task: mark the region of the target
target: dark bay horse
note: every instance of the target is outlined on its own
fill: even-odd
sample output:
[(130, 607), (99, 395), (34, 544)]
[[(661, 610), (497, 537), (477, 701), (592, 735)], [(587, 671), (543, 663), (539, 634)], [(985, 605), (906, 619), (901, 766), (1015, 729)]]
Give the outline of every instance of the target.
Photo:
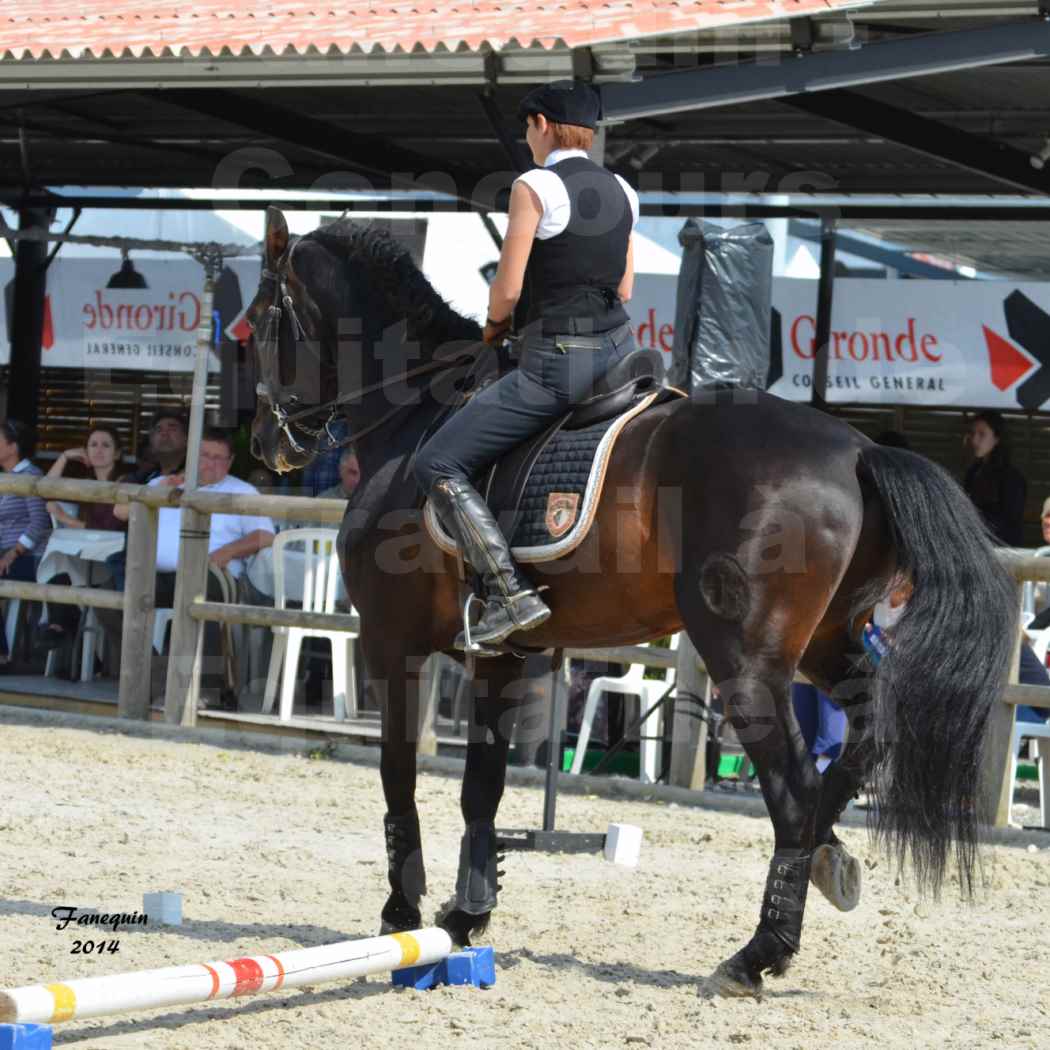
[[(943, 470), (909, 451), (878, 447), (837, 419), (763, 393), (667, 402), (641, 414), (624, 429), (613, 454), (594, 526), (580, 547), (565, 559), (528, 567), (554, 613), (543, 627), (511, 641), (543, 649), (639, 643), (685, 629), (717, 683), (730, 721), (756, 769), (776, 836), (757, 929), (748, 943), (716, 970), (717, 985), (727, 994), (756, 994), (764, 973), (781, 974), (798, 950), (812, 851), (821, 846), (841, 850), (832, 827), (859, 785), (870, 784), (877, 800), (875, 830), (900, 861), (910, 860), (920, 887), (937, 891), (953, 861), (964, 894), (973, 887), (978, 870), (976, 797), (987, 718), (1005, 680), (1016, 613), (1013, 586), (995, 559), (981, 520), (955, 482)], [(414, 452), (477, 369), (494, 359), (474, 323), (459, 316), (437, 295), (404, 250), (383, 233), (343, 220), (293, 240), (278, 210), (268, 210), (263, 278), (249, 312), (261, 378), (252, 450), (275, 470), (300, 468), (328, 444), (324, 424), (336, 411), (346, 417), (355, 440), (364, 480), (350, 502), (339, 540), (346, 587), (362, 618), (360, 642), (371, 690), (383, 703), (382, 775), (390, 893), (381, 917), (386, 930), (417, 927), (425, 881), (415, 793), (421, 663), (430, 653), (449, 650), (462, 622), (459, 567), (428, 538), (410, 463)], [(503, 792), (508, 748), (522, 694), (520, 659), (511, 655), (478, 661), (474, 715), (461, 796), (466, 827), (455, 903), (441, 920), (461, 944), (485, 925), (496, 902), (494, 818)], [(849, 710), (852, 728), (844, 754), (822, 777), (815, 768), (793, 714), (789, 688), (797, 669)], [(857, 640), (876, 603), (902, 580), (915, 586), (889, 653), (873, 668)]]

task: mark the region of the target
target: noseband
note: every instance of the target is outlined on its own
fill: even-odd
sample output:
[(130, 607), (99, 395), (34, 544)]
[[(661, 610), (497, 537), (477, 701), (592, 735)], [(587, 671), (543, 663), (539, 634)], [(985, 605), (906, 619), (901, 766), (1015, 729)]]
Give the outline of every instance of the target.
[[(255, 341), (259, 359), (260, 380), (256, 388), (257, 395), (268, 403), (276, 427), (296, 454), (316, 455), (349, 445), (382, 426), (407, 406), (403, 404), (396, 404), (378, 420), (340, 440), (331, 431), (332, 424), (338, 419), (340, 406), (371, 393), (383, 390), (412, 378), (449, 369), (465, 363), (477, 363), (479, 357), (478, 348), (464, 350), (448, 358), (437, 358), (423, 365), (402, 372), (381, 381), (345, 394), (320, 405), (289, 412), (301, 399), (292, 393), (282, 402), (279, 372), (280, 327), (284, 312), (288, 313), (297, 340), (306, 341), (307, 333), (297, 314), (284, 269), (290, 266), (292, 253), (299, 242), (295, 240), (273, 270), (262, 268), (261, 279), (273, 281), (275, 286), (273, 302), (267, 309), (267, 319), (262, 339)], [(300, 444), (293, 432), (293, 428), (313, 439), (314, 447), (309, 449)], [(311, 427), (304, 421), (325, 413), (329, 413), (320, 426)], [(322, 447), (322, 439), (328, 440)]]
[[(338, 414), (332, 403), (289, 416), (288, 407), (298, 403), (299, 395), (291, 394), (282, 402), (279, 372), (280, 328), (284, 312), (288, 313), (296, 341), (306, 341), (307, 333), (296, 311), (294, 300), (289, 290), (286, 273), (282, 271), (282, 262), (287, 269), (298, 241), (294, 241), (283, 259), (278, 262), (276, 270), (262, 269), (262, 280), (274, 281), (274, 300), (267, 310), (267, 319), (262, 339), (256, 341), (261, 379), (256, 388), (257, 395), (268, 403), (277, 429), (296, 453), (307, 454), (308, 450), (296, 439), (291, 426), (314, 440), (313, 455), (349, 444), (352, 439), (338, 440), (330, 429)], [(319, 414), (330, 406), (331, 410), (321, 427), (314, 429), (304, 423), (301, 417)], [(326, 447), (321, 447), (322, 436), (328, 439)]]

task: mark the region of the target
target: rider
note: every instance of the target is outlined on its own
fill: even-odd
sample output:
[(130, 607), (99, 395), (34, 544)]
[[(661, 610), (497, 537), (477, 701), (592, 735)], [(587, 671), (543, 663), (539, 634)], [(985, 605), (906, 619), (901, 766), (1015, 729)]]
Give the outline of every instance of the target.
[(631, 234), (638, 215), (638, 196), (626, 182), (587, 157), (601, 111), (598, 93), (583, 81), (560, 81), (534, 89), (522, 101), (517, 114), (526, 122), (526, 140), (538, 167), (518, 176), (511, 189), (508, 226), (490, 296), (483, 341), (495, 346), (513, 329), (519, 349), (518, 367), (468, 401), (418, 452), (415, 476), (472, 567), (482, 577), (486, 594), (485, 611), (470, 635), (479, 644), (496, 645), (515, 631), (536, 628), (550, 616), (550, 609), (522, 577), (510, 555), (507, 540), (471, 480), (499, 456), (540, 431), (576, 403), (593, 395), (595, 382), (636, 346), (623, 302), (630, 297), (633, 281)]

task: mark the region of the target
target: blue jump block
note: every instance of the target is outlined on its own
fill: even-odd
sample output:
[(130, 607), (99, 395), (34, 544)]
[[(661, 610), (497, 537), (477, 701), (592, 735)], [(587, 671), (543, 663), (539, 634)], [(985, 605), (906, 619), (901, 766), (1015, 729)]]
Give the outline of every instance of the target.
[(49, 1025), (29, 1024), (0, 1024), (0, 1050), (52, 1050), (52, 1029)]
[(496, 983), (493, 948), (487, 947), (466, 949), (452, 953), (445, 959), (433, 964), (403, 968), (392, 972), (392, 985), (425, 990), (442, 985), (468, 985), (487, 989)]

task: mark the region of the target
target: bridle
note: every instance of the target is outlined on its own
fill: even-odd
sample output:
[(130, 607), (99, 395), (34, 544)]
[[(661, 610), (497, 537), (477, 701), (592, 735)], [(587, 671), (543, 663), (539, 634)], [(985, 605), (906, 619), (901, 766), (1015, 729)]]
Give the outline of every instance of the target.
[[(446, 358), (437, 358), (427, 363), (350, 392), (316, 406), (290, 411), (300, 400), (298, 395), (292, 393), (282, 402), (279, 372), (280, 329), (284, 311), (288, 313), (296, 339), (305, 342), (308, 334), (296, 311), (294, 300), (289, 290), (286, 271), (299, 240), (295, 240), (273, 270), (262, 267), (262, 281), (274, 281), (274, 298), (267, 310), (267, 318), (261, 339), (255, 340), (259, 363), (260, 379), (256, 388), (257, 395), (268, 403), (276, 427), (293, 451), (299, 454), (315, 455), (349, 445), (383, 426), (407, 406), (397, 403), (379, 419), (341, 439), (332, 433), (332, 425), (339, 417), (339, 408), (345, 404), (413, 378), (446, 370), (479, 359), (479, 347), (471, 347)], [(314, 447), (310, 450), (299, 443), (292, 428), (314, 440)], [(318, 426), (310, 426), (306, 421), (326, 413), (328, 417)]]

